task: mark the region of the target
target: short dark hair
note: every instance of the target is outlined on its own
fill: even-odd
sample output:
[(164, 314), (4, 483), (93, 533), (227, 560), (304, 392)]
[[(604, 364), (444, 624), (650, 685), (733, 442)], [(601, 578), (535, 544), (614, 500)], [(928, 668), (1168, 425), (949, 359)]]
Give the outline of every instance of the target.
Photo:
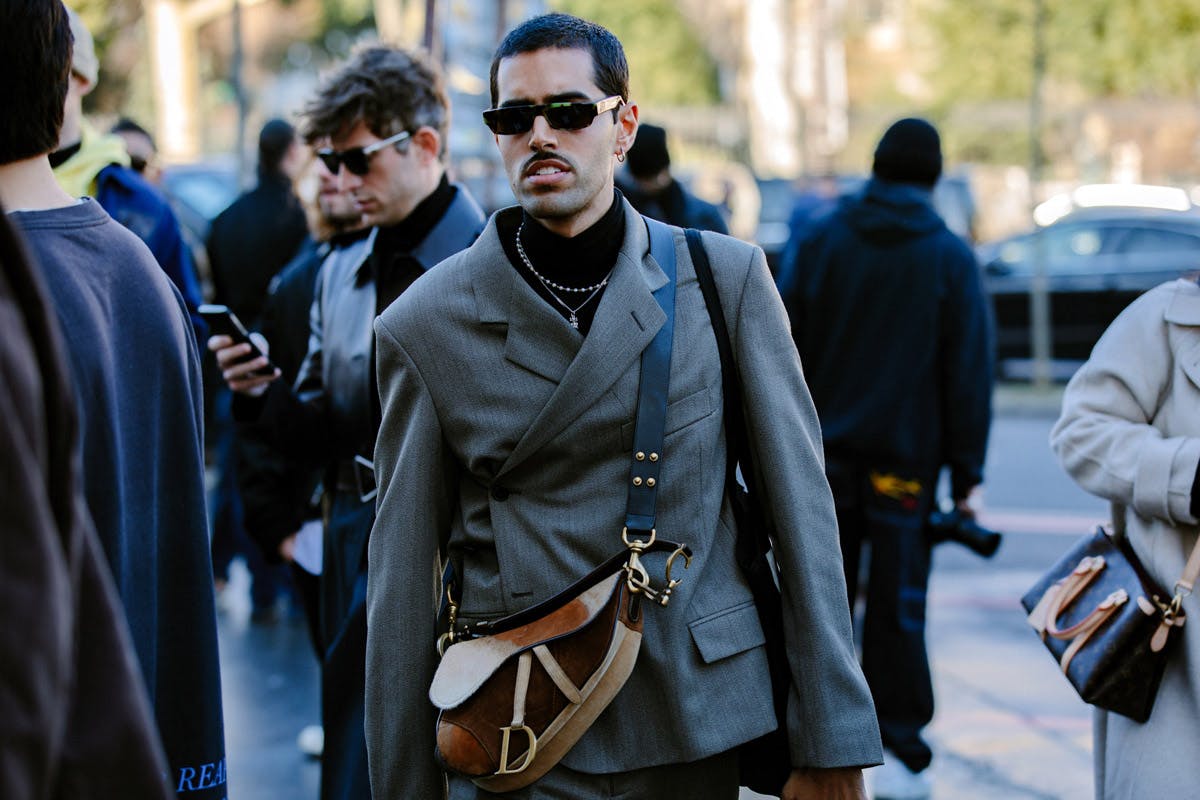
[(148, 130), (129, 117), (120, 117), (112, 127), (109, 132), (113, 134), (129, 133), (136, 134), (143, 136), (150, 142), (151, 146), (156, 148), (155, 140)]
[(414, 132), (423, 125), (437, 130), (442, 140), (442, 156), (446, 151), (449, 121), (449, 101), (440, 72), (424, 54), (389, 46), (374, 45), (356, 51), (347, 62), (325, 80), (304, 110), (302, 134), (307, 143), (312, 144), (323, 138), (336, 136), (362, 121), (375, 136), (386, 138), (403, 131)]
[(0, 164), (8, 164), (46, 154), (57, 148), (64, 115), (64, 105), (70, 78), (73, 41), (67, 14), (61, 0), (7, 0), (4, 14), (5, 22), (0, 27), (0, 48), (11, 76), (0, 84)]
[(585, 49), (591, 53), (593, 64), (593, 80), (606, 96), (619, 96), (624, 102), (629, 100), (629, 68), (621, 42), (608, 30), (595, 23), (564, 13), (549, 13), (529, 19), (508, 33), (499, 46), (492, 60), (490, 71), (490, 83), (492, 106), (498, 105), (498, 70), (501, 59), (548, 48), (567, 49)]

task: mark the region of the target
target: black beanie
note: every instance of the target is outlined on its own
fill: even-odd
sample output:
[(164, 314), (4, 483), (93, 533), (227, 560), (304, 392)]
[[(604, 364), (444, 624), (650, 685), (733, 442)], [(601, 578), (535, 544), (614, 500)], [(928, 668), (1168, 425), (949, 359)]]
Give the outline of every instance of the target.
[(260, 173), (271, 174), (278, 173), (282, 162), (295, 138), (295, 128), (285, 120), (274, 118), (265, 123), (260, 132), (258, 144)]
[(637, 178), (647, 178), (655, 176), (670, 165), (670, 161), (666, 139), (666, 132), (663, 128), (649, 124), (645, 124), (638, 127), (636, 138), (627, 153), (627, 163), (630, 173)]
[(936, 184), (942, 170), (942, 159), (939, 134), (934, 126), (925, 120), (916, 118), (905, 118), (896, 122), (884, 133), (874, 153), (873, 174), (880, 179), (896, 182), (917, 184), (930, 187)]

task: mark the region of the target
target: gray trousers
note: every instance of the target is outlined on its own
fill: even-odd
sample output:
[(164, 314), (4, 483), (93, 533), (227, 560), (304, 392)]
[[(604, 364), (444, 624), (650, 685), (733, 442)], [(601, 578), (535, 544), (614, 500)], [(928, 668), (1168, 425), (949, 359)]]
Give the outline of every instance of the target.
[(475, 786), (469, 779), (454, 775), (449, 776), (449, 800), (486, 800), (502, 797), (512, 800), (671, 800), (735, 800), (738, 796), (738, 769), (736, 752), (729, 751), (696, 762), (649, 767), (625, 773), (593, 775), (574, 771), (560, 764), (534, 784), (521, 790), (501, 795), (490, 793)]

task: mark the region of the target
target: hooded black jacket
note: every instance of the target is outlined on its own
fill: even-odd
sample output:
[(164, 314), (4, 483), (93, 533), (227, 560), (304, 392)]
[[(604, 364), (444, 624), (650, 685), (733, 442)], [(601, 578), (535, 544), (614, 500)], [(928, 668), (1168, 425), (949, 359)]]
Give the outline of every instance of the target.
[(988, 433), (993, 370), (990, 312), (982, 289), (976, 260), (968, 245), (948, 230), (931, 205), (930, 192), (920, 187), (871, 179), (860, 192), (843, 198), (835, 211), (813, 222), (786, 246), (778, 282), (791, 319), (793, 334), (821, 422), (828, 459), (901, 470), (930, 477), (943, 466), (950, 466), (953, 497), (960, 498), (981, 481)]

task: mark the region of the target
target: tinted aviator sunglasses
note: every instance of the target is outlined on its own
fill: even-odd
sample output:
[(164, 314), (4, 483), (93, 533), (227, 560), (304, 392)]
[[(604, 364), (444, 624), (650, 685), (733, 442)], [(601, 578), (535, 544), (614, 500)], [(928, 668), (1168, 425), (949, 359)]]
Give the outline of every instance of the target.
[(589, 127), (596, 117), (607, 111), (615, 109), (622, 103), (621, 96), (610, 96), (595, 102), (559, 102), (536, 105), (523, 105), (503, 106), (483, 111), (484, 122), (497, 135), (514, 135), (530, 131), (537, 116), (544, 116), (551, 128), (562, 130), (580, 130)]
[(398, 144), (410, 137), (409, 131), (403, 131), (385, 139), (381, 140), (365, 147), (357, 147), (339, 151), (328, 148), (322, 148), (316, 151), (317, 156), (331, 173), (336, 176), (339, 172), (340, 166), (344, 164), (348, 171), (357, 176), (365, 176), (370, 168), (370, 157), (375, 153), (390, 145)]

